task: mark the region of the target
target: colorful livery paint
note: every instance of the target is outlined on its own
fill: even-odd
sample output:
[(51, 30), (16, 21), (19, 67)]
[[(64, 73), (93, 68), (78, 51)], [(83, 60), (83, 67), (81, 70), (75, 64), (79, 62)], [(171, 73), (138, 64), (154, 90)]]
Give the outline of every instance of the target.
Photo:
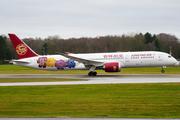
[(97, 72), (93, 71), (97, 69), (102, 69), (106, 71), (107, 72), (120, 72), (122, 67), (123, 68), (144, 67), (162, 67), (162, 71), (160, 72), (164, 73), (164, 68), (166, 68), (166, 66), (173, 65), (179, 65), (179, 62), (173, 57), (169, 54), (163, 52), (151, 51), (129, 52), (123, 52), (101, 53), (97, 53), (79, 54), (75, 54), (67, 52), (63, 53), (59, 53), (59, 55), (50, 55), (44, 56), (36, 54), (33, 50), (22, 41), (14, 34), (9, 34), (11, 40), (13, 44), (15, 50), (19, 58), (18, 60), (12, 60), (13, 64), (25, 67), (44, 70), (89, 70), (91, 71), (87, 74), (90, 76), (96, 76)]

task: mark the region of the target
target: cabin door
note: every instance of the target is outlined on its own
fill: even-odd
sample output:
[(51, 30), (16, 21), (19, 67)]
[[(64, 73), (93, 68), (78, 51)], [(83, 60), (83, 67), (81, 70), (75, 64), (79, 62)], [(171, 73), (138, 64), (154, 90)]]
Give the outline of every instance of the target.
[(125, 55), (125, 61), (128, 62), (129, 62), (130, 58), (129, 55)]
[(161, 54), (158, 55), (158, 60), (161, 61), (163, 61), (163, 55)]

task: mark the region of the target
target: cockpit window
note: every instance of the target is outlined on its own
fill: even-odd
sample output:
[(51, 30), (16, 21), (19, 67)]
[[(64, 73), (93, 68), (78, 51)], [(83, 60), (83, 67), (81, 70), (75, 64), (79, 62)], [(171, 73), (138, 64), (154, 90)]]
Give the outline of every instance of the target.
[(169, 58), (171, 58), (170, 54), (168, 57)]

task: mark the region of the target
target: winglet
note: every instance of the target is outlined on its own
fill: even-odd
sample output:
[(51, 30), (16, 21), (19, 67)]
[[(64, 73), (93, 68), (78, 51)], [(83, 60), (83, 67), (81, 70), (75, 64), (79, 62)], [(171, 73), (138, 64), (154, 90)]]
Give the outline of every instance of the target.
[(38, 56), (32, 49), (21, 40), (14, 34), (8, 34), (11, 40), (15, 50), (17, 54), (19, 59), (27, 58), (32, 57)]
[(72, 54), (74, 53), (66, 52), (64, 53), (68, 54)]

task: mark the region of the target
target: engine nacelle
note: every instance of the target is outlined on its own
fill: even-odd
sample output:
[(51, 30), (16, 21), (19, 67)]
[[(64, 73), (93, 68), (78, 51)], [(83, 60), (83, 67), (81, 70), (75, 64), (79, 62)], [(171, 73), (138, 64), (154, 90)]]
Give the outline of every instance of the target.
[(121, 67), (119, 62), (111, 62), (109, 63), (105, 63), (103, 67), (106, 73), (107, 72), (120, 72), (121, 71)]

